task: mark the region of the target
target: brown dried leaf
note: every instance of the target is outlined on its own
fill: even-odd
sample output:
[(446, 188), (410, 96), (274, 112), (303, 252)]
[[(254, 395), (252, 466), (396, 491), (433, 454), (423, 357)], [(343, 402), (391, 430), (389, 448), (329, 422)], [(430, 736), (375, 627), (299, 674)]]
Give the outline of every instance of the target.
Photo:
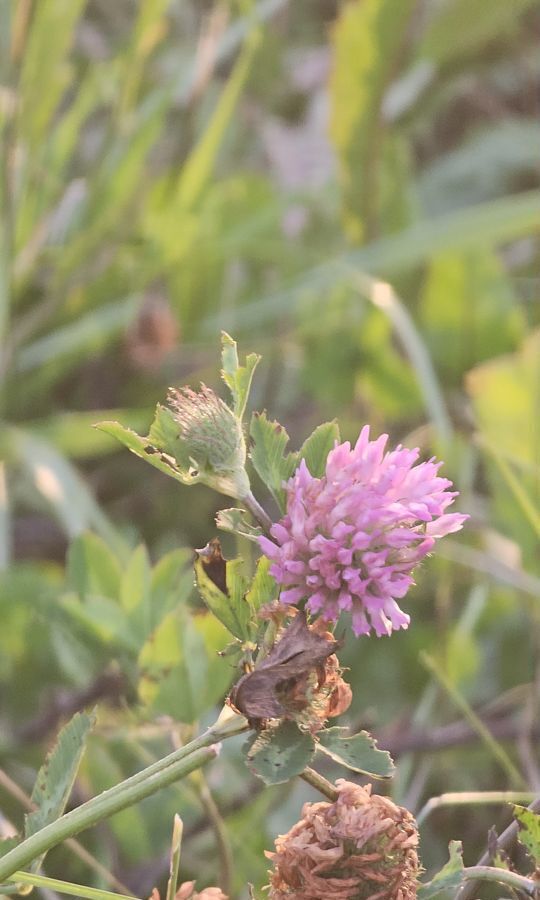
[(228, 595), (228, 590), (226, 580), (226, 561), (222, 554), (221, 545), (218, 538), (213, 538), (209, 542), (203, 549), (195, 550), (202, 563), (205, 571), (208, 577), (224, 595)]

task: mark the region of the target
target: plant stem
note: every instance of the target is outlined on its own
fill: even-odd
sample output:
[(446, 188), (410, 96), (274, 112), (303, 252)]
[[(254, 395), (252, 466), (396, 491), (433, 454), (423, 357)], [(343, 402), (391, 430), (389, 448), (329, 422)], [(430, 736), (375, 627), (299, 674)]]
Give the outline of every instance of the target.
[(220, 887), (227, 896), (231, 895), (233, 876), (233, 856), (225, 824), (203, 772), (198, 771), (192, 775), (192, 779), (195, 784), (202, 804), (214, 833), (220, 862)]
[(457, 690), (440, 668), (432, 657), (423, 651), (420, 655), (420, 659), (425, 668), (432, 673), (455, 705), (463, 714), (471, 726), (476, 732), (507, 775), (509, 779), (518, 789), (523, 790), (527, 787), (521, 774), (505, 750), (495, 739), (487, 727), (470, 706), (466, 700)]
[(166, 894), (166, 900), (174, 900), (177, 891), (181, 852), (182, 848), (183, 822), (179, 815), (175, 815), (173, 827), (173, 835), (172, 839), (169, 877)]
[(71, 895), (77, 897), (84, 898), (84, 900), (135, 900), (137, 899), (129, 895), (120, 894), (68, 882), (32, 873), (17, 871), (8, 878), (14, 883), (13, 887), (15, 892), (18, 884), (48, 889)]
[[(501, 835), (497, 838), (496, 847), (492, 850), (488, 849), (481, 857), (476, 867), (470, 868), (483, 868), (491, 859), (492, 852), (498, 852), (502, 850), (508, 850), (516, 839), (519, 829), (519, 823), (514, 819)], [(475, 894), (475, 881), (471, 880), (457, 891), (455, 896), (455, 900), (468, 900)], [(536, 800), (529, 804), (528, 809), (536, 813), (540, 813), (540, 795)]]
[(177, 750), (138, 773), (76, 808), (29, 837), (0, 859), (0, 881), (9, 878), (15, 872), (52, 847), (152, 794), (201, 767), (218, 755), (220, 749), (214, 745), (224, 739), (247, 730), (248, 726), (244, 718), (226, 711), (210, 729), (184, 747)]
[(265, 511), (255, 498), (251, 491), (250, 491), (240, 499), (244, 503), (255, 519), (261, 526), (266, 533), (269, 533), (272, 526), (272, 521)]
[(540, 882), (536, 880), (518, 874), (505, 869), (487, 866), (474, 866), (463, 869), (463, 877), (468, 880), (478, 880), (489, 881), (503, 884), (520, 891), (532, 897), (535, 897), (540, 887)]
[(299, 777), (301, 778), (333, 802), (337, 800), (339, 795), (334, 786), (323, 776), (310, 767), (306, 767)]
[(506, 803), (528, 803), (536, 796), (530, 791), (523, 792), (501, 791), (468, 791), (464, 792), (449, 792), (430, 798), (415, 817), (418, 825), (422, 825), (435, 809), (451, 806), (474, 805), (490, 805)]
[[(129, 894), (130, 889), (125, 885), (111, 872), (101, 863), (82, 845), (74, 838), (68, 838), (65, 843), (68, 848), (84, 863), (109, 883), (113, 887), (122, 894)], [(4, 770), (0, 768), (0, 785), (28, 811), (33, 811), (36, 807), (24, 790), (15, 782), (10, 778)]]

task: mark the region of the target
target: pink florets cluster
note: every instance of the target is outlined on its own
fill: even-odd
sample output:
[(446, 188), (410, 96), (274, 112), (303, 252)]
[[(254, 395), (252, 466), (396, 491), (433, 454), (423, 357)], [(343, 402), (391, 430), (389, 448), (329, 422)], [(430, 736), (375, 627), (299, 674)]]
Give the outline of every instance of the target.
[(325, 475), (321, 478), (312, 477), (304, 460), (287, 484), (287, 514), (270, 531), (273, 540), (263, 537), (259, 539), (262, 551), (273, 561), (270, 572), (283, 587), (280, 598), (283, 603), (297, 604), (305, 600), (307, 610), (329, 622), (336, 622), (342, 611), (351, 611), (354, 635), (370, 634), (372, 628), (377, 635), (389, 635), (394, 630), (408, 627), (410, 617), (401, 610), (396, 600), (404, 597), (413, 582), (412, 569), (432, 549), (437, 538), (460, 529), (467, 516), (457, 513), (445, 514), (457, 493), (447, 490), (453, 483), (437, 474), (441, 463), (431, 460), (417, 464), (419, 451), (400, 447), (384, 453), (388, 435), (382, 435), (375, 441), (369, 441), (369, 426), (365, 426), (353, 449), (348, 441), (335, 447), (328, 456)]

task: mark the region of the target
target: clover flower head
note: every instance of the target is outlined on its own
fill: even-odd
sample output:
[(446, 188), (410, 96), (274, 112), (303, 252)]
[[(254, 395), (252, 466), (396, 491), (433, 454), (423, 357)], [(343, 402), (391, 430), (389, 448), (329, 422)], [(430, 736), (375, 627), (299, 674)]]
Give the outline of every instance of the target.
[(441, 463), (433, 459), (418, 463), (419, 451), (399, 447), (385, 453), (388, 436), (383, 435), (371, 442), (369, 438), (369, 426), (364, 426), (354, 448), (347, 442), (335, 446), (328, 456), (325, 474), (321, 479), (311, 475), (304, 460), (287, 484), (287, 514), (271, 528), (270, 538), (259, 537), (261, 549), (272, 561), (270, 572), (283, 588), (279, 599), (285, 604), (298, 604), (305, 600), (307, 610), (328, 622), (336, 622), (343, 611), (351, 612), (353, 632), (358, 636), (374, 631), (378, 636), (391, 634), (393, 630), (409, 627), (410, 617), (400, 609), (397, 600), (403, 598), (413, 583), (412, 570), (432, 549), (437, 539), (462, 527), (466, 515), (445, 512), (458, 494), (449, 489), (453, 483), (437, 474)]
[(412, 815), (405, 809), (396, 805), (388, 798), (371, 794), (371, 785), (360, 786), (340, 778), (336, 783), (337, 799), (334, 803), (322, 802), (305, 804), (300, 819), (288, 833), (277, 838), (274, 852), (266, 854), (272, 861), (269, 896), (270, 900), (368, 900), (411, 900), (416, 897), (420, 865), (417, 851), (418, 831)]

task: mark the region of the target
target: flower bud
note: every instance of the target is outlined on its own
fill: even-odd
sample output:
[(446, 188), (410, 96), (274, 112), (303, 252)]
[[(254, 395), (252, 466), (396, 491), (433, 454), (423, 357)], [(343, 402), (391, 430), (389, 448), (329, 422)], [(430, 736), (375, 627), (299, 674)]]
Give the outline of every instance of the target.
[(202, 384), (199, 393), (187, 387), (168, 389), (168, 404), (179, 427), (180, 437), (190, 458), (194, 480), (199, 480), (220, 492), (240, 499), (249, 492), (249, 480), (245, 470), (246, 448), (241, 423), (230, 408), (209, 388)]
[(371, 794), (371, 784), (364, 787), (340, 779), (335, 783), (339, 798), (334, 802), (305, 803), (300, 821), (286, 834), (277, 838), (275, 852), (266, 854), (274, 862), (270, 880), (269, 897), (273, 900), (373, 900), (413, 900), (417, 894), (417, 884), (420, 867), (417, 851), (418, 831), (413, 817), (406, 809), (397, 806), (388, 798)]

